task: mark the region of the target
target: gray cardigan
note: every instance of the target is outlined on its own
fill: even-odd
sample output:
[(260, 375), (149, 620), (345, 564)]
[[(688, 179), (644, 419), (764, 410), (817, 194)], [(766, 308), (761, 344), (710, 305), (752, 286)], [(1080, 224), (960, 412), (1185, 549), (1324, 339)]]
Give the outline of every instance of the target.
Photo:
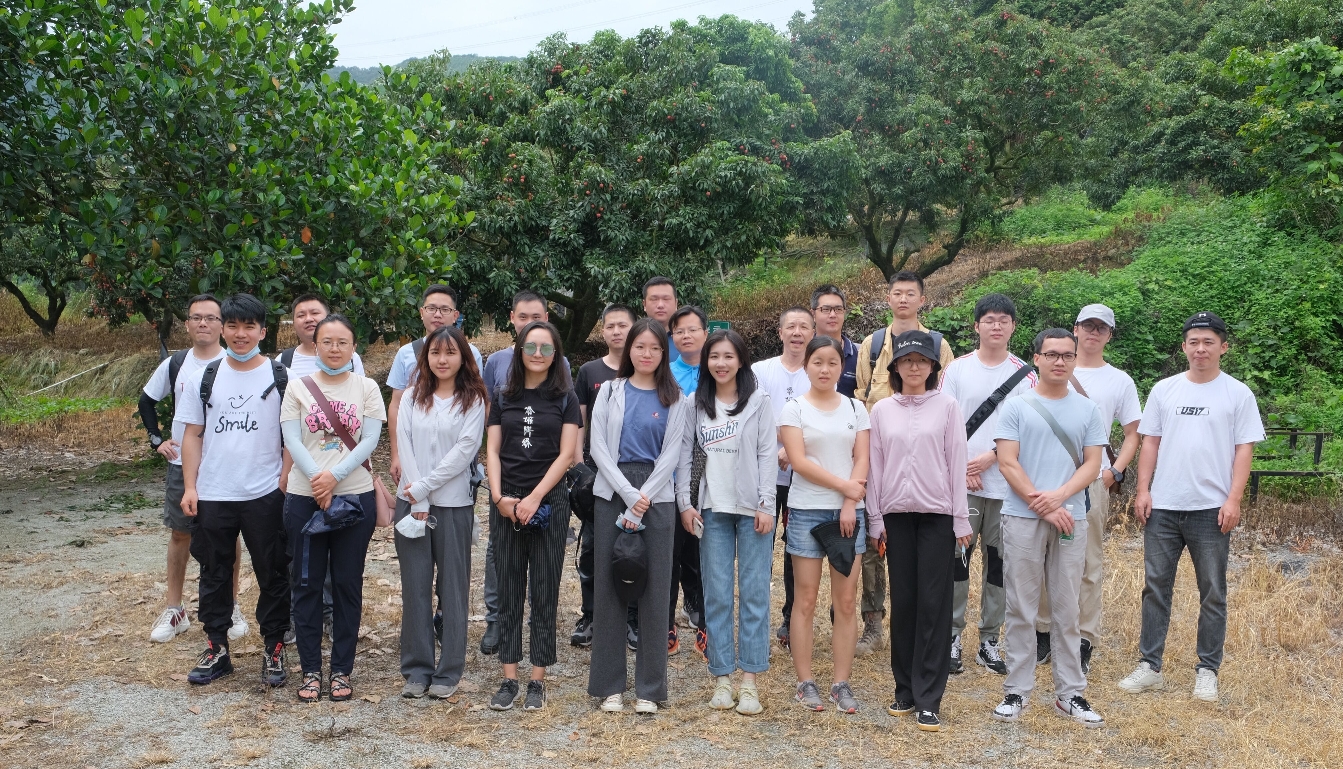
[(642, 488), (636, 489), (617, 468), (625, 405), (625, 379), (615, 379), (604, 383), (595, 398), (591, 410), (591, 454), (599, 469), (593, 490), (595, 495), (612, 502), (618, 494), (629, 508), (639, 501), (641, 493), (654, 503), (677, 502), (679, 511), (690, 507), (689, 481), (690, 471), (688, 441), (693, 406), (687, 398), (680, 398), (668, 409), (668, 419), (660, 453), (654, 465), (654, 469)]
[[(740, 422), (740, 449), (735, 469), (736, 485), (736, 507), (774, 514), (776, 499), (777, 462), (776, 424), (768, 393), (758, 388), (749, 398), (745, 407), (736, 417)], [(707, 421), (707, 414), (696, 405), (685, 450), (687, 455), (684, 463), (689, 465), (691, 452), (696, 439), (699, 426)], [(702, 501), (706, 495), (707, 477), (701, 479), (698, 498)]]

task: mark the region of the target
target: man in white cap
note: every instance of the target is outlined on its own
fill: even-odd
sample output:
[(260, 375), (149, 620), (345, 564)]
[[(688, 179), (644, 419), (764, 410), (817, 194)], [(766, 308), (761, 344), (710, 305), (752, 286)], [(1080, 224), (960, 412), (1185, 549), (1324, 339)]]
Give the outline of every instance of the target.
[[(1089, 487), (1090, 508), (1087, 514), (1089, 536), (1086, 545), (1084, 570), (1079, 599), (1080, 604), (1081, 660), (1084, 674), (1089, 672), (1092, 651), (1098, 641), (1101, 624), (1101, 585), (1103, 573), (1103, 535), (1109, 511), (1111, 490), (1117, 491), (1138, 448), (1138, 426), (1143, 414), (1134, 381), (1128, 374), (1106, 362), (1103, 355), (1106, 346), (1113, 337), (1116, 325), (1114, 310), (1103, 304), (1091, 304), (1081, 308), (1072, 331), (1078, 340), (1077, 361), (1069, 388), (1097, 403), (1108, 428), (1116, 421), (1122, 426), (1123, 441), (1117, 452), (1109, 444), (1104, 447), (1099, 477)], [(1036, 625), (1037, 665), (1049, 662), (1051, 654), (1050, 635), (1051, 626), (1048, 596), (1043, 590)]]

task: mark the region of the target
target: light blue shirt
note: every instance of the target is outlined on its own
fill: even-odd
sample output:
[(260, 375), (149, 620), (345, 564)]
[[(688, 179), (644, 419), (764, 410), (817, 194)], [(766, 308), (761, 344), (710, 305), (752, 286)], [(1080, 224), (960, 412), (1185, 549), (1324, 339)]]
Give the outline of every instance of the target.
[[(393, 362), (386, 381), (387, 386), (394, 390), (404, 390), (408, 389), (416, 373), (417, 363), (412, 343), (407, 343), (399, 348)], [(470, 347), (478, 369), (482, 368), (482, 355), (473, 343)]]
[[(491, 401), (497, 391), (506, 387), (509, 377), (514, 350), (513, 346), (508, 346), (495, 352), (490, 355), (483, 370), (484, 383)], [(562, 357), (561, 362), (565, 369), (569, 370), (569, 362), (567, 357)]]
[[(1081, 458), (1083, 447), (1105, 445), (1108, 441), (1106, 422), (1094, 402), (1070, 390), (1065, 398), (1057, 400), (1042, 398), (1033, 392), (1009, 399), (999, 407), (1000, 415), (993, 438), (1020, 442), (1019, 462), (1035, 489), (1042, 491), (1054, 490), (1064, 485), (1076, 473), (1076, 466), (1068, 452), (1047, 422), (1026, 400), (1032, 399), (1042, 404), (1063, 429)], [(1001, 511), (1003, 515), (1035, 519), (1039, 516), (1010, 488)], [(1065, 501), (1065, 506), (1070, 505), (1074, 519), (1086, 518), (1085, 492), (1081, 492)]]
[(678, 357), (672, 360), (670, 364), (670, 369), (683, 394), (687, 396), (693, 396), (697, 388), (700, 375), (700, 366), (688, 364)]

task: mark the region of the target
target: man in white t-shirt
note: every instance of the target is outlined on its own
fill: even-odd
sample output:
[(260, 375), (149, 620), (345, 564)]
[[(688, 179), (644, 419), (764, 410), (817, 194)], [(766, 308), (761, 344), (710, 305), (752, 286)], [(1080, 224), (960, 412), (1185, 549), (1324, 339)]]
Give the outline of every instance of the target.
[[(997, 465), (996, 447), (993, 439), (1001, 404), (981, 422), (968, 439), (967, 487), (970, 522), (973, 532), (970, 546), (956, 556), (953, 598), (952, 642), (950, 672), (963, 672), (961, 634), (964, 630), (969, 588), (969, 561), (979, 540), (984, 559), (979, 628), (979, 644), (975, 662), (1003, 676), (1007, 671), (998, 643), (1004, 617), (1005, 601), (1001, 547), (1001, 507), (1010, 490)], [(1015, 379), (1007, 398), (1026, 392), (1035, 386), (1036, 378), (1025, 362), (1008, 351), (1008, 345), (1016, 327), (1015, 304), (1003, 294), (990, 294), (981, 298), (974, 308), (975, 329), (980, 339), (977, 350), (954, 360), (946, 369), (939, 388), (956, 399), (968, 425), (976, 411), (1002, 386)]]
[[(1114, 312), (1105, 304), (1092, 304), (1081, 308), (1072, 331), (1078, 340), (1077, 364), (1070, 382), (1071, 389), (1096, 403), (1108, 426), (1116, 421), (1123, 429), (1123, 442), (1116, 454), (1107, 443), (1103, 450), (1100, 474), (1088, 489), (1091, 506), (1087, 513), (1088, 531), (1085, 568), (1080, 595), (1081, 660), (1084, 674), (1089, 672), (1092, 652), (1099, 638), (1101, 623), (1101, 586), (1103, 574), (1103, 537), (1110, 504), (1110, 490), (1119, 487), (1138, 446), (1137, 429), (1142, 413), (1134, 380), (1129, 375), (1104, 361), (1103, 353), (1116, 328)], [(1036, 627), (1037, 665), (1049, 661), (1051, 651), (1048, 591), (1042, 591)]]
[[(753, 363), (752, 368), (760, 388), (769, 394), (776, 424), (786, 404), (802, 395), (810, 389), (810, 381), (805, 370), (805, 350), (815, 335), (815, 323), (811, 312), (803, 306), (795, 306), (782, 311), (779, 321), (779, 335), (784, 347), (780, 356)], [(786, 521), (791, 470), (780, 438), (777, 445), (779, 470), (776, 482), (776, 514)], [(787, 648), (790, 642), (790, 624), (793, 600), (793, 583), (791, 557), (784, 553), (784, 577), (785, 601), (782, 613), (782, 623), (776, 633), (781, 645)]]
[[(186, 327), (192, 342), (192, 348), (178, 351), (162, 361), (144, 387), (139, 400), (139, 413), (149, 437), (150, 446), (167, 461), (163, 522), (171, 530), (168, 549), (165, 598), (167, 605), (151, 628), (150, 641), (164, 643), (189, 629), (191, 623), (183, 607), (182, 594), (194, 520), (183, 514), (180, 505), (183, 489), (180, 449), (185, 426), (176, 418), (186, 382), (191, 375), (225, 354), (219, 342), (221, 329), (220, 304), (212, 294), (201, 294), (189, 300)], [(239, 569), (235, 568), (233, 586), (235, 604), (229, 636), (234, 640), (246, 634), (249, 626), (236, 604)], [(163, 438), (158, 422), (157, 403), (172, 395), (174, 414), (168, 440)]]
[(1246, 385), (1220, 370), (1220, 360), (1228, 350), (1226, 322), (1212, 312), (1199, 312), (1184, 322), (1182, 348), (1189, 362), (1189, 371), (1159, 381), (1150, 392), (1138, 431), (1143, 437), (1134, 507), (1135, 515), (1144, 526), (1145, 584), (1142, 596), (1142, 623), (1139, 641), (1140, 665), (1118, 684), (1124, 691), (1135, 692), (1163, 688), (1162, 661), (1170, 618), (1172, 596), (1180, 555), (1188, 549), (1200, 594), (1194, 698), (1211, 702), (1218, 701), (1218, 673), (1223, 657), (1227, 612), (1227, 569), (1231, 531), (1240, 523), (1242, 498), (1251, 468), (1254, 445), (1266, 436), (1254, 394)]
[[(316, 294), (304, 294), (295, 299), (291, 307), (291, 317), (295, 333), (299, 341), (299, 345), (281, 351), (276, 357), (289, 371), (290, 378), (296, 381), (302, 377), (318, 371), (318, 359), (315, 344), (315, 333), (317, 325), (331, 313), (327, 301)], [(363, 377), (365, 372), (361, 357), (356, 351), (353, 356), (354, 374)]]
[(283, 520), (284, 494), (279, 485), (283, 458), (279, 414), (288, 373), (282, 365), (260, 354), (259, 345), (266, 332), (266, 308), (256, 297), (238, 293), (223, 302), (221, 309), (226, 357), (188, 377), (176, 415), (186, 425), (182, 446), (184, 489), (181, 505), (184, 515), (197, 518), (190, 551), (200, 565), (198, 614), (207, 635), (207, 647), (188, 676), (189, 683), (203, 685), (233, 672), (227, 633), (232, 602), (227, 586), (236, 561), (236, 541), (240, 534), (247, 546), (258, 588), (257, 619), (264, 645), (262, 680), (265, 685), (280, 687), (288, 679), (283, 640), (290, 623), (289, 557)]

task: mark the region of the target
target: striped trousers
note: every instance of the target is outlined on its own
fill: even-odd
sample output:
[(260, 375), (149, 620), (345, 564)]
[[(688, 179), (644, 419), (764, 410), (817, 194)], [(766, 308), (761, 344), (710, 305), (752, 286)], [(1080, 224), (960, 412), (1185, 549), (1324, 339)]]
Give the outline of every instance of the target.
[[(545, 498), (553, 509), (549, 527), (543, 531), (515, 530), (513, 522), (503, 517), (494, 505), (490, 505), (490, 540), (494, 549), (499, 598), (498, 622), (500, 631), (499, 660), (502, 664), (517, 664), (523, 657), (522, 621), (529, 588), (531, 600), (529, 661), (534, 667), (549, 667), (557, 661), (556, 638), (559, 594), (570, 514), (567, 493), (562, 480)], [(523, 497), (531, 491), (502, 482), (501, 491), (506, 496)]]

